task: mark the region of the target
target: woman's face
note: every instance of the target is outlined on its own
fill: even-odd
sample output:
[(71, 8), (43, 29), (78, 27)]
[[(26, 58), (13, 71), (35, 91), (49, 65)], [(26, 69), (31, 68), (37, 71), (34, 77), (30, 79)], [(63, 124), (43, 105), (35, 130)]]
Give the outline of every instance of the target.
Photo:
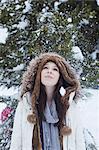
[(41, 73), (41, 83), (47, 87), (48, 86), (49, 86), (52, 87), (50, 86), (54, 87), (57, 83), (59, 79), (60, 76), (59, 69), (55, 63), (50, 61), (51, 62), (48, 62), (44, 65), (42, 70)]

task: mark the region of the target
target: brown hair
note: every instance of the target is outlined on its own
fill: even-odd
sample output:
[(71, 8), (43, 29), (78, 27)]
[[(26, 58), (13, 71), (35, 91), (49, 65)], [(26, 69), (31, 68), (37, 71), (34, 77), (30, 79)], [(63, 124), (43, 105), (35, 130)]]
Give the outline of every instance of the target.
[[(64, 80), (61, 74), (60, 73), (60, 77), (55, 89), (56, 90), (52, 93), (54, 93), (53, 98), (55, 100), (56, 108), (59, 120), (60, 121), (56, 124), (55, 125), (59, 127), (59, 129), (64, 125), (63, 121), (65, 117), (66, 113), (67, 109), (68, 111), (69, 105), (69, 100), (68, 102), (69, 98), (69, 93), (68, 93), (65, 95), (66, 99), (65, 97), (65, 102), (63, 103), (61, 99), (61, 96), (59, 92), (61, 86), (63, 86), (65, 89), (69, 87), (70, 86), (69, 84), (65, 82), (64, 81)], [(42, 121), (40, 120), (45, 120), (44, 113), (45, 108), (46, 104), (47, 97), (44, 85), (43, 86), (41, 82), (40, 94), (36, 104), (38, 105), (36, 105), (37, 107), (39, 120)], [(65, 83), (65, 85), (63, 84)]]

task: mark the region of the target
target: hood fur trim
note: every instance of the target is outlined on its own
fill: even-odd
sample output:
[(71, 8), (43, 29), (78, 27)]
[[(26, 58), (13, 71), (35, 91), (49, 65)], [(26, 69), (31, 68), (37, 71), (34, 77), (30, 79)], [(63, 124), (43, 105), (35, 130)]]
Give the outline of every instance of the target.
[[(23, 75), (22, 79), (21, 90), (21, 96), (23, 96), (26, 92), (31, 91), (36, 88), (36, 85), (38, 85), (40, 81), (40, 79), (39, 81), (40, 75), (42, 68), (46, 62), (51, 61), (55, 62), (57, 66), (58, 66), (63, 77), (66, 82), (72, 85), (75, 85), (76, 89), (79, 87), (79, 82), (73, 69), (65, 60), (64, 58), (59, 55), (55, 53), (49, 52), (51, 53), (46, 53), (42, 54), (38, 57), (36, 57), (30, 61), (29, 66), (28, 65), (27, 69)], [(37, 94), (37, 91), (36, 92)]]
[[(74, 91), (78, 91), (77, 90), (79, 86), (79, 82), (75, 75), (75, 74), (73, 70), (63, 57), (62, 57), (59, 55), (55, 53), (49, 52), (51, 53), (46, 53), (42, 54), (38, 57), (36, 57), (33, 59), (31, 61), (28, 67), (27, 68), (26, 72), (23, 75), (22, 81), (22, 85), (21, 98), (27, 91), (28, 93), (28, 91), (32, 93), (32, 104), (33, 114), (30, 116), (33, 118), (37, 117), (36, 116), (36, 107), (35, 109), (36, 100), (38, 99), (40, 90), (40, 86), (41, 80), (40, 82), (41, 72), (43, 67), (47, 62), (51, 61), (55, 63), (58, 67), (62, 76), (63, 76), (64, 82), (68, 83), (69, 84), (68, 91), (66, 87), (66, 89), (69, 94)], [(34, 120), (36, 119), (31, 119)]]

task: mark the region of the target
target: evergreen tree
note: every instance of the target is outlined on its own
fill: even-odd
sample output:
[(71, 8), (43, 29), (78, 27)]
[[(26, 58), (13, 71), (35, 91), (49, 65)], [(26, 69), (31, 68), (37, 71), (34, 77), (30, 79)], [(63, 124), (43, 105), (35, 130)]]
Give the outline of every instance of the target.
[[(90, 87), (97, 88), (99, 87), (98, 81), (99, 75), (99, 60), (98, 56), (96, 60), (95, 61), (92, 57), (92, 53), (95, 51), (95, 47), (99, 38), (98, 26), (99, 22), (98, 15), (99, 11), (99, 7), (98, 7), (96, 2), (95, 0), (91, 1), (84, 0), (86, 1), (68, 1), (64, 3), (63, 3), (59, 6), (60, 10), (61, 11), (66, 15), (68, 10), (68, 14), (72, 17), (74, 27), (75, 25), (76, 27), (75, 36), (75, 40), (74, 45), (78, 46), (81, 50), (82, 53), (84, 57), (84, 60), (82, 64), (82, 69), (83, 71), (81, 75), (81, 80), (82, 86), (86, 87)], [(71, 56), (71, 60), (74, 65), (74, 67), (76, 62), (76, 69), (77, 67), (78, 62), (79, 61), (75, 60), (72, 61), (72, 57)], [(99, 53), (97, 53), (97, 57), (98, 55)]]
[[(89, 57), (91, 57), (91, 54), (94, 50), (94, 48), (98, 39), (98, 7), (95, 0), (93, 1), (71, 1), (71, 0), (64, 2), (60, 2), (58, 3), (52, 0), (51, 2), (43, 0), (41, 1), (16, 1), (7, 1), (0, 4), (0, 8), (1, 12), (0, 17), (0, 24), (8, 29), (8, 37), (5, 44), (0, 44), (0, 48), (1, 78), (1, 84), (5, 84), (9, 87), (13, 85), (20, 85), (20, 81), (22, 74), (31, 58), (40, 53), (40, 52), (53, 51), (60, 53), (67, 58), (72, 54), (71, 52), (72, 46), (79, 46), (84, 56), (86, 64), (90, 65), (90, 70), (94, 73), (92, 68), (91, 61), (89, 61)], [(90, 84), (91, 80), (87, 79), (90, 77), (87, 65), (83, 64), (83, 72), (83, 77), (87, 73), (86, 82), (82, 83), (88, 86), (94, 87), (94, 84)], [(96, 64), (94, 60), (90, 59), (93, 63), (97, 70)], [(97, 80), (95, 77), (93, 83)], [(84, 73), (85, 72), (84, 71), (88, 71)], [(72, 56), (71, 59), (72, 61)]]

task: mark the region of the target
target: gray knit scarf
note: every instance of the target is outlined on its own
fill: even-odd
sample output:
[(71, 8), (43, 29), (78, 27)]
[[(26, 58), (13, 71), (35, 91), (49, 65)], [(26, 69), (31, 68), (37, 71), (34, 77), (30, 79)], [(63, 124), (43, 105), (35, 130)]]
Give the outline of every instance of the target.
[(56, 106), (54, 100), (53, 100), (51, 105), (49, 107), (48, 103), (46, 103), (46, 107), (44, 113), (46, 121), (42, 121), (43, 133), (43, 138), (44, 150), (60, 150), (60, 143), (59, 136), (58, 127), (53, 125), (59, 121), (56, 109)]

